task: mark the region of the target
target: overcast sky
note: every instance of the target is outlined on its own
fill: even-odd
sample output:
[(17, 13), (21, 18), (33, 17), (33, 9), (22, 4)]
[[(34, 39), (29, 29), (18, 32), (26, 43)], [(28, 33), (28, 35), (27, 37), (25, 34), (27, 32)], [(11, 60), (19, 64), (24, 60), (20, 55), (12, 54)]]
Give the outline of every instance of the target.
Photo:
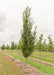
[(20, 32), (22, 28), (22, 14), (25, 8), (29, 5), (29, 7), (32, 7), (31, 14), (31, 15), (33, 19), (36, 23), (35, 26), (36, 24), (38, 28), (37, 29), (37, 33), (39, 36), (42, 32), (44, 34), (44, 38), (48, 38), (46, 37), (50, 34), (51, 34), (53, 39), (54, 37), (54, 0), (0, 0), (0, 44), (4, 43), (7, 44), (8, 43), (9, 45), (11, 41), (13, 41), (18, 42), (20, 38), (20, 34), (22, 34)]

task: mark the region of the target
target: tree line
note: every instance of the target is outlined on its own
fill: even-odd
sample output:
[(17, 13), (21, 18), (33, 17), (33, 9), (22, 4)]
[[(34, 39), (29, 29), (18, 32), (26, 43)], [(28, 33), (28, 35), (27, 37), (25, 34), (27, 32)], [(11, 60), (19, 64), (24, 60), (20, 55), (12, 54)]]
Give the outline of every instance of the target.
[[(37, 27), (36, 25), (34, 31), (32, 31), (33, 25), (34, 23), (32, 18), (31, 17), (31, 8), (28, 7), (30, 6), (26, 7), (26, 8), (23, 13), (22, 19), (23, 21), (23, 29), (21, 31), (21, 37), (18, 44), (17, 44), (13, 41), (11, 42), (11, 46), (8, 45), (8, 43), (6, 47), (4, 43), (1, 47), (2, 50), (7, 49), (7, 50), (10, 49), (12, 50), (16, 49), (20, 49), (22, 51), (23, 55), (26, 59), (26, 63), (27, 61), (28, 56), (30, 56), (34, 50), (38, 50), (39, 52), (44, 51), (54, 51), (54, 46), (53, 41), (50, 34), (48, 37), (48, 39), (49, 41), (47, 45), (46, 40), (47, 39), (43, 40), (43, 34), (40, 34), (39, 39), (37, 39), (37, 30), (36, 32)], [(40, 52), (40, 54), (41, 54), (41, 53)]]
[[(29, 44), (29, 47), (33, 47), (34, 44), (34, 49), (39, 51), (54, 51), (54, 44), (52, 39), (50, 33), (49, 36), (47, 37), (48, 38), (48, 43), (46, 43), (46, 39), (43, 40), (43, 34), (40, 34), (39, 39), (37, 39), (37, 32), (36, 32), (37, 26), (35, 28), (34, 32), (32, 32), (33, 21), (30, 15), (31, 15), (31, 8), (27, 7), (24, 11), (23, 13), (22, 19), (23, 19), (23, 30), (21, 30), (22, 33), (21, 33), (21, 39), (19, 40), (19, 43), (16, 43), (14, 41), (11, 41), (11, 46), (9, 46), (8, 44), (5, 46), (5, 44), (4, 44), (1, 47), (2, 50), (7, 49), (8, 50), (8, 49), (14, 50), (14, 49), (22, 49), (22, 42), (24, 44), (24, 46), (26, 48), (26, 45), (28, 47), (28, 44)], [(30, 48), (28, 48), (29, 50)], [(32, 43), (32, 44), (31, 44)], [(32, 48), (31, 49), (32, 49)]]
[[(34, 50), (41, 51), (49, 51), (53, 52), (54, 50), (54, 45), (53, 41), (51, 37), (51, 35), (50, 35), (46, 38), (48, 38), (48, 43), (47, 43), (45, 38), (43, 41), (43, 34), (40, 34), (39, 39), (38, 38), (34, 47)], [(19, 43), (15, 43), (14, 41), (11, 42), (11, 46), (10, 47), (7, 43), (6, 47), (4, 43), (1, 47), (2, 50), (5, 50), (3, 49), (11, 50), (9, 49), (14, 50), (21, 49), (21, 40), (19, 40)]]
[(43, 41), (43, 34), (42, 33), (39, 37), (39, 40), (38, 38), (35, 48), (40, 51), (52, 51), (50, 52), (54, 51), (54, 44), (50, 34), (49, 35), (47, 38), (48, 38), (48, 43), (47, 43), (45, 38)]
[(14, 42), (15, 41), (11, 41), (11, 46), (7, 44), (8, 45), (2, 44), (2, 46), (0, 48), (3, 50), (14, 50), (21, 49), (20, 45), (20, 41), (19, 40), (19, 44)]

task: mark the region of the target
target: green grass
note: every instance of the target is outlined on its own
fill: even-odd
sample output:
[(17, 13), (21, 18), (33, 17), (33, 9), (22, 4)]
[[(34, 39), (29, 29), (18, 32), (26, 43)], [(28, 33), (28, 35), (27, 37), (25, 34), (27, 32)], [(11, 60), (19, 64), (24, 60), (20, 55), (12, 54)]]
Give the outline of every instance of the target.
[[(31, 54), (31, 57), (37, 59), (50, 62), (53, 63), (54, 63), (54, 60), (49, 59), (40, 57), (32, 56)], [(16, 50), (18, 51), (14, 50), (10, 51), (12, 50), (8, 51), (11, 52), (16, 53), (21, 55), (22, 55), (22, 54), (21, 50)], [(36, 53), (36, 52), (35, 51), (35, 53)], [(42, 51), (42, 53), (43, 53), (43, 52)], [(46, 52), (45, 51), (45, 53), (46, 53)], [(37, 54), (38, 54), (38, 53), (37, 52)], [(35, 54), (34, 53), (34, 55), (35, 55)]]
[[(49, 59), (40, 57), (33, 56), (31, 55), (30, 57), (41, 60), (46, 61), (52, 63), (54, 63), (54, 60)], [(14, 50), (10, 51), (12, 50), (8, 51), (5, 52), (11, 52), (16, 53), (22, 55), (22, 54), (21, 50), (16, 50), (18, 51)], [(34, 55), (35, 55), (35, 54), (34, 53)]]
[[(41, 57), (43, 57), (54, 58), (54, 52), (47, 52), (41, 51)], [(32, 54), (32, 55), (36, 56), (40, 56), (39, 55), (40, 52), (38, 51), (34, 51)]]
[[(38, 70), (40, 70), (41, 72), (43, 72), (43, 73), (47, 73), (47, 75), (49, 75), (51, 73), (51, 75), (54, 75), (54, 68), (53, 67), (49, 67), (49, 66), (34, 61), (36, 61), (30, 60), (28, 59), (27, 63), (30, 65), (38, 69)], [(11, 53), (13, 53), (5, 52), (12, 56), (15, 57), (16, 59), (18, 59), (24, 62), (27, 60), (24, 58)], [(49, 73), (49, 74), (48, 73)]]
[[(54, 52), (47, 52), (41, 51), (41, 57), (45, 57), (52, 58), (54, 59)], [(23, 55), (21, 51), (22, 50), (5, 50), (7, 51), (17, 53), (21, 55)], [(39, 51), (35, 51), (32, 53), (32, 57), (34, 55), (35, 56), (39, 56)]]
[(21, 71), (10, 59), (9, 60), (7, 56), (5, 56), (1, 51), (0, 53), (0, 75), (25, 75), (24, 72)]
[(17, 53), (21, 55), (23, 55), (21, 50), (5, 50), (8, 52), (12, 52), (10, 53), (14, 52), (12, 53)]
[(45, 61), (49, 62), (54, 63), (54, 60), (49, 59), (40, 57), (32, 56), (31, 57), (33, 58)]

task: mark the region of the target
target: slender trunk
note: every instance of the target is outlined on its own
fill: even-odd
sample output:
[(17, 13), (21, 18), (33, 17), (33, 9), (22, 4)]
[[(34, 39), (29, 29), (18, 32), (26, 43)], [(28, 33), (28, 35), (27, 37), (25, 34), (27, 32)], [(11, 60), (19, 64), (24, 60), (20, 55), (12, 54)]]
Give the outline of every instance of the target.
[(27, 69), (27, 56), (26, 59), (25, 69)]
[(26, 58), (26, 66), (27, 64), (27, 56)]

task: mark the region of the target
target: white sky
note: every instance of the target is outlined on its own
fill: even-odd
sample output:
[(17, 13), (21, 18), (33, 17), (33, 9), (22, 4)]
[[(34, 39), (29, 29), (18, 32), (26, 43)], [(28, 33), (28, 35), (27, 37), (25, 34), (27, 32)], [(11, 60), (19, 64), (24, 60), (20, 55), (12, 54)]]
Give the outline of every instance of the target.
[(50, 34), (51, 34), (53, 39), (54, 37), (54, 0), (0, 0), (0, 44), (4, 43), (7, 44), (7, 43), (10, 44), (11, 40), (16, 41), (14, 42), (19, 42), (17, 41), (21, 38), (20, 37), (21, 32), (20, 32), (22, 28), (22, 14), (25, 8), (29, 5), (31, 8), (32, 6), (31, 15), (33, 19), (36, 23), (37, 27), (38, 25), (37, 32), (39, 36), (42, 32), (44, 34), (44, 38), (48, 38), (46, 37)]

